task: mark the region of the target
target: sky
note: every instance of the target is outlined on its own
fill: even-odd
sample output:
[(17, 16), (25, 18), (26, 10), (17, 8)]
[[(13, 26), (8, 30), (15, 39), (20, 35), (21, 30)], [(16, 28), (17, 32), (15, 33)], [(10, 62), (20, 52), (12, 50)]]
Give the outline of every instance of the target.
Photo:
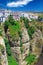
[(0, 0), (0, 8), (5, 9), (9, 9), (13, 11), (18, 11), (31, 12), (43, 12), (43, 0)]

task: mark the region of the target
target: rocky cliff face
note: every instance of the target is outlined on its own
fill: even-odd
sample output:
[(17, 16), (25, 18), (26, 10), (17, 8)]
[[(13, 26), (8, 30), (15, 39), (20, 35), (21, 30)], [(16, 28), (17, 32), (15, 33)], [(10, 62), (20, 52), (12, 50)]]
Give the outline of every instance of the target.
[(5, 43), (2, 37), (0, 37), (0, 65), (8, 65), (8, 63), (6, 51)]
[[(42, 42), (43, 39), (41, 31), (37, 29), (36, 30), (33, 35), (31, 40), (28, 34), (27, 30), (24, 25), (23, 23), (21, 30), (22, 32), (22, 38), (19, 37), (18, 40), (16, 40), (12, 39), (12, 38), (9, 31), (7, 31), (7, 36), (9, 40), (11, 48), (12, 53), (14, 57), (17, 61), (19, 65), (26, 65), (28, 63), (24, 60), (28, 55), (30, 53), (34, 55), (38, 58), (40, 55), (42, 50), (42, 46), (43, 40)], [(20, 45), (22, 41), (22, 45), (20, 47)]]
[[(12, 38), (8, 32), (7, 30), (7, 35), (10, 42), (12, 53), (13, 55), (16, 59), (19, 65), (26, 65), (27, 62), (24, 60), (29, 53), (29, 49), (30, 45), (29, 39), (30, 39), (28, 34), (27, 31), (27, 30), (24, 26), (24, 24), (23, 24), (21, 29), (22, 33), (22, 38), (18, 37), (20, 38), (17, 40), (12, 40)], [(22, 45), (20, 47), (20, 45), (22, 41)]]
[[(22, 23), (21, 21), (21, 33), (22, 37), (21, 37), (18, 35), (19, 36), (17, 40), (16, 39), (12, 39), (12, 35), (11, 37), (10, 33), (9, 29), (8, 29), (6, 34), (8, 38), (11, 48), (12, 54), (17, 61), (18, 63), (18, 65), (26, 65), (28, 63), (24, 60), (28, 55), (30, 53), (34, 55), (38, 58), (40, 56), (42, 49), (43, 40), (42, 33), (41, 31), (37, 29), (37, 26), (36, 29), (33, 35), (32, 36), (31, 40), (30, 38), (26, 28), (23, 21)], [(29, 28), (28, 32), (30, 30)]]
[(34, 54), (39, 57), (41, 53), (43, 44), (42, 43), (43, 39), (42, 34), (40, 30), (36, 30), (34, 34), (33, 33), (33, 37), (31, 41), (32, 50), (32, 54)]

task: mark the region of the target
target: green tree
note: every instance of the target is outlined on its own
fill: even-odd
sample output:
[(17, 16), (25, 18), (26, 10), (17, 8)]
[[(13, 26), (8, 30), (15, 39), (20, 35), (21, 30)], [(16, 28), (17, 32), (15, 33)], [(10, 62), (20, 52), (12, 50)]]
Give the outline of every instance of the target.
[(10, 23), (6, 20), (4, 24), (4, 29), (6, 34), (9, 24), (10, 24)]
[(6, 33), (9, 25), (14, 25), (15, 20), (13, 19), (12, 15), (9, 15), (7, 20), (5, 21), (4, 26), (5, 33)]
[(42, 19), (42, 17), (40, 16), (38, 16), (38, 21), (41, 21)]
[(8, 18), (8, 23), (9, 21), (11, 25), (14, 25), (14, 21), (16, 20), (14, 20), (12, 15), (11, 14)]
[(33, 27), (29, 27), (28, 29), (28, 33), (30, 37), (31, 39), (34, 32), (35, 32), (35, 28)]
[(25, 17), (24, 23), (27, 29), (29, 26), (29, 20), (26, 18)]
[(9, 55), (10, 57), (11, 53), (10, 45), (7, 39), (3, 39), (5, 40), (6, 50), (8, 55)]

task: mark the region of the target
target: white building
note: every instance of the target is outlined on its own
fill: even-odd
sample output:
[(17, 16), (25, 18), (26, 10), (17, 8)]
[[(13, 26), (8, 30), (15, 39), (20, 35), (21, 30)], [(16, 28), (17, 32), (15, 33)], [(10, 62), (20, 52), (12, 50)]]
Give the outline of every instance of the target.
[(12, 14), (12, 11), (8, 10), (5, 10), (1, 9), (0, 12), (0, 22), (5, 22), (5, 21), (10, 14)]
[(32, 19), (38, 19), (38, 15), (36, 15), (33, 13), (27, 13), (23, 12), (25, 13), (21, 13), (21, 16), (27, 17), (29, 20), (30, 22), (31, 20)]
[(4, 13), (5, 13), (5, 17), (7, 17), (13, 12), (9, 10), (5, 10)]
[(26, 13), (21, 13), (21, 16), (27, 17), (29, 20), (30, 22), (31, 20), (28, 14)]
[(4, 22), (5, 21), (5, 17), (1, 16), (0, 18), (0, 22)]
[(29, 20), (30, 22), (31, 20), (32, 19), (38, 19), (38, 16), (37, 15), (33, 15), (35, 14), (33, 13), (21, 12), (12, 12), (11, 10), (7, 10), (6, 8), (6, 10), (2, 9), (0, 11), (0, 22), (4, 22), (10, 14), (12, 15), (15, 20), (20, 20), (20, 17), (23, 16), (28, 18)]
[(12, 14), (14, 19), (16, 20), (20, 20), (21, 12), (13, 12), (13, 14)]
[(27, 16), (30, 16), (28, 17), (34, 19), (38, 19), (38, 16), (37, 16), (33, 14), (34, 15), (31, 14)]

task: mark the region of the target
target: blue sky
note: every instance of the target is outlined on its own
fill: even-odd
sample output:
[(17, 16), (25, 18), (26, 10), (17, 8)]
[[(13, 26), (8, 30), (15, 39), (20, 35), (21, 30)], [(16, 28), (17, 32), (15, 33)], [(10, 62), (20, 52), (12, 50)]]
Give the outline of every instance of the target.
[(0, 0), (0, 8), (7, 9), (5, 8), (15, 11), (24, 11), (31, 12), (29, 11), (34, 12), (43, 12), (43, 0)]

